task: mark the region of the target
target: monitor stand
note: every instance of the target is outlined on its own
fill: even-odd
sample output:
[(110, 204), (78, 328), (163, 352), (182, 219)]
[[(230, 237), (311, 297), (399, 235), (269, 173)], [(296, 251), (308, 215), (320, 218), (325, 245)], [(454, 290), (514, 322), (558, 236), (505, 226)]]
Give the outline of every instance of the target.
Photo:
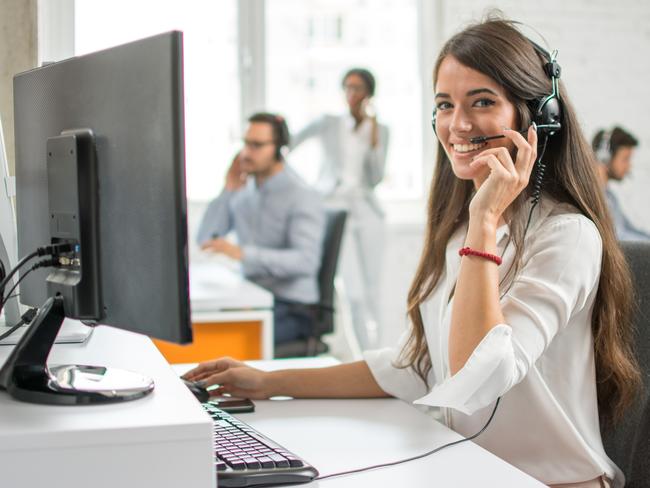
[(133, 400), (143, 397), (152, 391), (154, 387), (153, 381), (144, 375), (122, 370), (98, 366), (76, 365), (66, 365), (48, 366), (47, 361), (51, 348), (65, 318), (63, 300), (60, 296), (50, 297), (39, 310), (31, 325), (16, 346), (0, 371), (0, 388), (6, 389), (9, 394), (18, 400), (33, 403), (68, 405), (82, 405), (112, 403)]

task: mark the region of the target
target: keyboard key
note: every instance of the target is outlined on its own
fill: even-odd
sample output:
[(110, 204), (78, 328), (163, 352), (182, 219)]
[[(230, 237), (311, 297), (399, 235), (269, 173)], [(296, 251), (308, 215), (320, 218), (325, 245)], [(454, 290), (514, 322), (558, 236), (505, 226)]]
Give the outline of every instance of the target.
[(298, 458), (290, 456), (287, 456), (287, 458), (289, 462), (291, 467), (300, 467), (304, 466), (304, 463)]
[(286, 467), (290, 467), (290, 464), (288, 460), (281, 456), (277, 454), (272, 454), (268, 456), (275, 462), (276, 466), (282, 468)]
[(242, 460), (245, 462), (248, 469), (260, 469), (261, 467), (261, 463), (256, 459), (252, 457), (246, 457)]
[(242, 470), (246, 469), (246, 463), (242, 460), (238, 460), (236, 461), (232, 461), (227, 463), (235, 470)]
[(268, 457), (260, 457), (257, 459), (261, 464), (262, 468), (273, 468), (275, 467), (275, 463)]

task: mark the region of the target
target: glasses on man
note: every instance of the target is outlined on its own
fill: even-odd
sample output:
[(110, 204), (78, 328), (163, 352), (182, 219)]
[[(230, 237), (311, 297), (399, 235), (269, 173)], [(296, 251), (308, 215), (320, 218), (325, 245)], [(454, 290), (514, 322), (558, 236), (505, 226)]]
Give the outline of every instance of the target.
[(242, 141), (245, 147), (250, 149), (253, 150), (258, 150), (267, 145), (274, 144), (275, 144), (275, 142), (271, 140), (272, 141), (259, 141), (247, 139), (243, 139)]
[(366, 88), (364, 85), (356, 84), (344, 84), (343, 87), (344, 92), (348, 93), (355, 93), (359, 94), (364, 93), (366, 92)]

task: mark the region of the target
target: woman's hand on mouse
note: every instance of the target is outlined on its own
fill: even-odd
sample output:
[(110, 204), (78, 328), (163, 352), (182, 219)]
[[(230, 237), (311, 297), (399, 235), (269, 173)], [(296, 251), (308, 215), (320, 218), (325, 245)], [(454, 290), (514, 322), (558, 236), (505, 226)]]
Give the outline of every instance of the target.
[(206, 388), (216, 384), (218, 387), (209, 391), (211, 396), (219, 396), (227, 393), (237, 397), (256, 399), (263, 399), (271, 397), (271, 392), (267, 391), (265, 379), (268, 373), (251, 367), (240, 361), (228, 357), (224, 357), (211, 361), (204, 362), (183, 375), (183, 379), (200, 382)]
[(515, 130), (506, 129), (503, 134), (513, 142), (517, 149), (516, 163), (514, 162), (508, 150), (504, 147), (490, 148), (479, 154), (469, 165), (473, 167), (487, 166), (490, 170), (489, 175), (481, 185), (472, 200), (469, 207), (470, 217), (475, 217), (492, 224), (496, 227), (500, 218), (508, 207), (527, 186), (537, 157), (537, 135), (535, 126), (531, 125), (527, 134), (527, 140)]

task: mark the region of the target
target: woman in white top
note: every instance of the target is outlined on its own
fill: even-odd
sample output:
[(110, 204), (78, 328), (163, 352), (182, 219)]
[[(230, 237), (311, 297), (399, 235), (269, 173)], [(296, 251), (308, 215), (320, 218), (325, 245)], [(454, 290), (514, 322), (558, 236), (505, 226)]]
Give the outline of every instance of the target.
[(342, 80), (347, 106), (346, 113), (339, 115), (328, 114), (320, 117), (291, 137), (290, 148), (295, 148), (308, 139), (317, 139), (321, 144), (322, 158), (316, 188), (323, 193), (329, 206), (347, 209), (348, 216), (339, 267), (339, 271), (342, 276), (356, 331), (363, 347), (375, 346), (377, 341), (377, 320), (378, 298), (383, 250), (383, 211), (374, 192), (375, 187), (382, 181), (385, 171), (389, 132), (385, 125), (378, 123), (376, 115), (369, 107), (375, 92), (376, 83), (374, 77), (367, 69), (354, 68), (347, 71)]
[[(367, 352), (364, 361), (318, 370), (261, 372), (228, 358), (202, 364), (187, 377), (222, 386), (216, 391), (258, 399), (280, 394), (298, 397), (352, 397), (393, 396), (430, 407), (440, 420), (466, 437), (480, 430), (498, 404), (493, 421), (475, 442), (546, 484), (578, 487), (623, 486), (624, 476), (603, 450), (600, 427), (612, 425), (630, 403), (639, 384), (639, 370), (631, 350), (630, 310), (631, 280), (594, 172), (593, 154), (580, 129), (552, 57), (543, 54), (507, 20), (493, 19), (468, 27), (450, 39), (443, 48), (434, 70), (436, 101), (435, 126), (439, 140), (438, 162), (432, 184), (424, 252), (409, 294), (408, 312), (412, 323), (398, 347)], [(560, 95), (561, 127), (536, 129), (534, 110), (552, 94)], [(545, 187), (539, 205), (530, 204), (542, 175)], [(543, 164), (532, 174), (538, 155), (538, 134)], [(473, 144), (470, 139), (494, 135), (505, 136)], [(526, 129), (524, 135), (507, 128)]]

